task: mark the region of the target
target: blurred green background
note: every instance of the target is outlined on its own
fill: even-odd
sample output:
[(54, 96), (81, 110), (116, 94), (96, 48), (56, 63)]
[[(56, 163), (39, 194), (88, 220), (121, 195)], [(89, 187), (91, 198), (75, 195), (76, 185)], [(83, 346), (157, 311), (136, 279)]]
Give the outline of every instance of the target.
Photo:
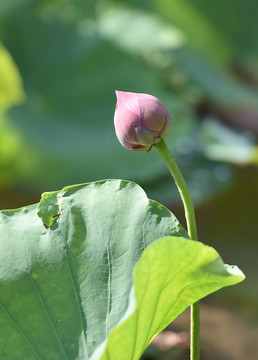
[[(248, 276), (243, 284), (222, 291), (205, 299), (204, 306), (208, 306), (207, 318), (219, 309), (227, 315), (222, 316), (220, 326), (225, 327), (223, 321), (239, 323), (239, 333), (232, 344), (225, 334), (221, 342), (228, 342), (228, 352), (223, 348), (214, 358), (208, 350), (207, 359), (248, 360), (257, 359), (258, 348), (252, 336), (258, 336), (258, 302), (257, 265), (258, 237), (257, 233), (258, 211), (258, 43), (258, 2), (254, 0), (234, 0), (210, 2), (203, 0), (132, 0), (128, 1), (74, 0), (0, 0), (0, 208), (14, 208), (39, 201), (41, 192), (60, 189), (66, 185), (108, 178), (122, 178), (138, 182), (146, 191), (148, 196), (166, 204), (185, 223), (180, 200), (163, 163), (154, 148), (149, 154), (130, 152), (121, 147), (114, 133), (113, 116), (116, 101), (115, 90), (149, 93), (160, 98), (170, 111), (174, 120), (172, 133), (166, 140), (184, 175), (196, 204), (200, 240), (215, 247), (226, 262), (238, 265)], [(165, 359), (169, 352), (151, 350), (145, 359)], [(175, 352), (171, 358), (184, 360), (185, 352)], [(213, 350), (214, 335), (207, 340)], [(239, 338), (244, 339), (241, 350)], [(226, 321), (229, 311), (232, 318)]]

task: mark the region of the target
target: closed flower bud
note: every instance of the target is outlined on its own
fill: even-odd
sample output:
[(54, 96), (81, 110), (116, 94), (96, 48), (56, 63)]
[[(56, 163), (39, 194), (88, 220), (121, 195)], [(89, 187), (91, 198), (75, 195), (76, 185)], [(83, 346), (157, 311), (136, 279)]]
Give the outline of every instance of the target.
[(153, 145), (159, 142), (163, 137), (168, 136), (171, 130), (172, 122), (171, 116), (166, 108), (159, 99), (151, 95), (138, 93), (116, 91), (117, 102), (114, 119), (116, 134), (121, 144), (129, 150), (140, 151), (149, 151)]

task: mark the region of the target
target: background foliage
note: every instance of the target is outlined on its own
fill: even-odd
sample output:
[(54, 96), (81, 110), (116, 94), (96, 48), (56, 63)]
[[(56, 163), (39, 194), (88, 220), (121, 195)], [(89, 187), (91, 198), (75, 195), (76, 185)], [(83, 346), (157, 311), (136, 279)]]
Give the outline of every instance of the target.
[(253, 319), (258, 317), (256, 305), (258, 298), (256, 275), (257, 232), (256, 228), (258, 192), (257, 186), (258, 84), (257, 2), (253, 0), (219, 0), (213, 3), (202, 0), (132, 0), (128, 1), (82, 0), (8, 0), (0, 3), (0, 208), (15, 207), (38, 201), (41, 192), (59, 189), (65, 185), (108, 178), (123, 178), (140, 183), (151, 197), (174, 207), (180, 218), (180, 208), (175, 208), (178, 197), (168, 178), (168, 173), (155, 151), (145, 154), (131, 153), (122, 148), (115, 137), (113, 126), (113, 114), (116, 100), (114, 89), (150, 93), (160, 98), (172, 113), (174, 121), (172, 134), (167, 141), (184, 174), (198, 208), (197, 213), (201, 240), (214, 246), (229, 263), (237, 263), (247, 276), (248, 281), (223, 293), (228, 301), (241, 297), (240, 310)]

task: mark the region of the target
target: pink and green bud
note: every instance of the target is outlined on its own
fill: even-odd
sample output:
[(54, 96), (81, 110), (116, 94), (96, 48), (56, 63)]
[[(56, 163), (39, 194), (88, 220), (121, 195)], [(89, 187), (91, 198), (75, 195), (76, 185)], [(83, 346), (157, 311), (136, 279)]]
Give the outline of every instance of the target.
[(171, 116), (166, 108), (159, 99), (151, 95), (138, 93), (116, 91), (117, 101), (114, 120), (116, 134), (121, 144), (129, 150), (140, 151), (149, 151), (153, 145), (159, 142), (164, 137), (168, 136), (171, 130), (172, 122)]

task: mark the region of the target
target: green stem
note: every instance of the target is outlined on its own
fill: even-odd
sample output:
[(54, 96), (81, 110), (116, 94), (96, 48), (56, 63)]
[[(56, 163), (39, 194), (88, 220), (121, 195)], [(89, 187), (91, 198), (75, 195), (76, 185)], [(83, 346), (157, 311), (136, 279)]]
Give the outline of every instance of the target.
[[(167, 165), (179, 191), (184, 207), (187, 226), (187, 230), (189, 235), (192, 240), (198, 240), (196, 223), (194, 207), (190, 193), (182, 174), (175, 161), (168, 149), (163, 138), (161, 141), (154, 145), (160, 153), (162, 157)], [(191, 308), (191, 360), (200, 360), (200, 332), (199, 305), (199, 301), (190, 306)]]

